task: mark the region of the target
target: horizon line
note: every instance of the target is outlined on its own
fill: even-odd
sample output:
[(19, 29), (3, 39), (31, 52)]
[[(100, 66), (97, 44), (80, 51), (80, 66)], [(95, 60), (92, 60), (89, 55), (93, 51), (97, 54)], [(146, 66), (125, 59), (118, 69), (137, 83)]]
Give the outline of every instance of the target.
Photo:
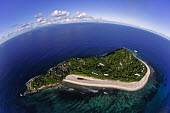
[(42, 25), (33, 27), (33, 28), (28, 29), (19, 33), (18, 31), (18, 33), (11, 36), (8, 36), (4, 38), (4, 41), (3, 38), (1, 42), (0, 40), (0, 45), (5, 43), (7, 41), (20, 35), (24, 34), (28, 32), (30, 32), (38, 28), (43, 28), (45, 27), (57, 25), (68, 24), (84, 23), (104, 23), (111, 24), (122, 25), (130, 27), (137, 28), (142, 30), (147, 31), (154, 34), (158, 35), (169, 41), (170, 41), (170, 37), (164, 34), (151, 29), (146, 28), (142, 26), (139, 26), (131, 24), (120, 22), (116, 21), (104, 20), (103, 19), (99, 21), (92, 20), (90, 21), (78, 21), (74, 22), (76, 21), (70, 22), (63, 22), (59, 23), (47, 24)]

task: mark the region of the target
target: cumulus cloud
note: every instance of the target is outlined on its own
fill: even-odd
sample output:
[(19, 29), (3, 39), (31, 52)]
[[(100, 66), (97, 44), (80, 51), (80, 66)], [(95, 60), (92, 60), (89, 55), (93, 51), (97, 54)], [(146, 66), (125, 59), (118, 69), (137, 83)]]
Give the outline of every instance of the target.
[(1, 39), (5, 38), (5, 36), (0, 36), (0, 40)]
[(41, 24), (46, 24), (48, 21), (48, 19), (45, 19), (40, 22), (38, 23)]
[(8, 33), (7, 37), (13, 36), (15, 33), (16, 32), (12, 32)]
[(50, 24), (50, 23), (49, 19), (43, 17), (38, 19), (37, 20), (38, 25)]
[[(8, 36), (14, 35), (23, 31), (28, 30), (34, 28), (38, 26), (45, 25), (54, 24), (61, 23), (78, 22), (95, 21), (103, 21), (103, 19), (98, 19), (88, 15), (88, 14), (83, 12), (79, 12), (79, 11), (74, 14), (75, 15), (69, 15), (71, 14), (67, 11), (64, 11), (56, 10), (50, 15), (54, 18), (48, 17), (44, 17), (42, 13), (37, 13), (39, 14), (34, 15), (34, 19), (35, 17), (36, 22), (32, 23), (27, 23), (19, 25), (17, 24), (10, 27), (13, 27), (11, 28), (16, 27), (16, 31), (10, 33), (5, 36), (0, 36), (0, 39), (5, 38)], [(2, 28), (0, 28), (0, 32), (2, 32)]]
[(20, 31), (31, 28), (33, 27), (33, 23), (24, 23), (26, 24), (19, 25), (17, 31)]
[(43, 13), (39, 13), (35, 15), (34, 14), (34, 18), (39, 18), (43, 17)]
[(62, 11), (56, 10), (50, 15), (53, 17), (66, 16), (70, 15), (68, 14), (70, 13), (66, 11)]
[(44, 17), (41, 17), (37, 19), (37, 23), (42, 22), (44, 19)]
[(85, 13), (80, 13), (79, 11), (75, 13), (77, 14), (74, 15), (75, 18), (83, 19), (81, 18), (87, 18), (89, 16)]
[(28, 26), (32, 24), (30, 23), (24, 23), (26, 24), (19, 25), (18, 28), (23, 28)]
[(59, 16), (61, 17), (57, 17), (53, 20), (59, 20), (70, 19), (70, 17), (66, 16)]
[(18, 26), (18, 28), (26, 27), (31, 26), (35, 23), (31, 22), (29, 23), (25, 23)]

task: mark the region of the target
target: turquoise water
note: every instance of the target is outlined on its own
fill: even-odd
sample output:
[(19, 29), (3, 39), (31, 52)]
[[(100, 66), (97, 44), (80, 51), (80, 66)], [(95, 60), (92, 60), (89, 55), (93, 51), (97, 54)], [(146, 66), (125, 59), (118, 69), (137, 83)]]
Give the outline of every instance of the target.
[[(0, 45), (0, 113), (81, 113), (134, 113), (151, 113), (170, 112), (170, 96), (169, 90), (170, 86), (168, 83), (170, 79), (169, 77), (170, 73), (169, 66), (170, 68), (170, 42), (162, 37), (146, 31), (135, 28), (120, 25), (96, 23), (81, 23), (77, 24), (70, 24), (58, 25), (41, 28), (22, 34)], [(134, 50), (138, 50), (138, 57), (148, 62), (153, 68), (153, 73), (145, 87), (140, 90), (133, 92), (131, 92), (113, 89), (101, 89), (89, 87), (78, 86), (72, 85), (74, 84), (63, 83), (57, 87), (47, 89), (35, 94), (24, 97), (20, 97), (19, 94), (24, 92), (26, 89), (25, 83), (31, 78), (37, 75), (47, 72), (50, 68), (55, 66), (59, 63), (70, 58), (77, 57), (101, 56), (122, 47), (125, 47)]]

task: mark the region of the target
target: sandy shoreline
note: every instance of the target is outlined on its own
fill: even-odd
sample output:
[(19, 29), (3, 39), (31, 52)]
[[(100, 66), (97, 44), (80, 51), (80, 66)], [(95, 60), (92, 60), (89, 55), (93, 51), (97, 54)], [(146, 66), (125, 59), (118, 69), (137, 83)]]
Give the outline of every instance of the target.
[[(86, 86), (99, 87), (112, 88), (124, 90), (129, 91), (135, 91), (140, 89), (143, 88), (148, 81), (148, 79), (151, 73), (151, 70), (147, 64), (143, 61), (138, 58), (141, 62), (145, 64), (147, 68), (147, 71), (145, 75), (140, 81), (136, 82), (123, 82), (119, 81), (103, 80), (90, 77), (83, 76), (79, 75), (70, 75), (66, 76), (66, 78), (62, 81), (72, 83), (74, 84)], [(83, 80), (78, 79), (76, 78), (83, 78)]]
[[(79, 85), (93, 87), (110, 88), (120, 89), (122, 90), (131, 91), (135, 91), (140, 89), (143, 88), (148, 81), (149, 77), (151, 74), (151, 69), (147, 64), (147, 63), (138, 58), (133, 54), (135, 58), (136, 57), (139, 60), (144, 64), (145, 64), (145, 65), (147, 69), (147, 71), (145, 75), (140, 81), (134, 82), (125, 82), (117, 81), (107, 80), (103, 80), (95, 78), (79, 75), (71, 74), (73, 75), (67, 75), (62, 81), (62, 82), (66, 82)], [(31, 81), (35, 79), (37, 76), (31, 79), (26, 83), (27, 89), (27, 91), (23, 93), (25, 94), (20, 94), (20, 96), (24, 96), (28, 94), (35, 93), (48, 88), (53, 87), (54, 87), (60, 84), (60, 83), (51, 84), (44, 86), (41, 87), (37, 89), (32, 89), (31, 86)], [(82, 79), (77, 79), (77, 78), (81, 78)], [(54, 68), (58, 67), (56, 66), (57, 67), (52, 67)], [(51, 67), (50, 71), (52, 69)]]

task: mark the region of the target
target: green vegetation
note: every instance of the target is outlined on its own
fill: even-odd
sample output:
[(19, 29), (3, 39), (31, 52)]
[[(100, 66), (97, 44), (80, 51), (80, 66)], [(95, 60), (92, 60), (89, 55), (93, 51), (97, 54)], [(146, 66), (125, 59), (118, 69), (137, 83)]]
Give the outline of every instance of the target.
[(92, 77), (96, 78), (101, 79), (118, 80), (126, 82), (139, 81), (146, 73), (147, 69), (145, 65), (135, 57), (134, 57), (133, 53), (124, 48), (117, 50), (105, 56), (100, 58), (96, 57), (84, 58), (73, 58), (69, 60), (65, 61), (61, 63), (56, 67), (51, 69), (46, 75), (39, 76), (35, 78), (31, 81), (31, 87), (32, 89), (36, 89), (46, 85), (60, 83), (67, 75), (72, 74), (76, 74), (84, 76)]
[(50, 72), (44, 75), (38, 76), (35, 78), (30, 82), (31, 84), (31, 89), (37, 89), (43, 86), (46, 86), (47, 85), (60, 83), (65, 77), (65, 76), (58, 75), (55, 71), (48, 71)]

